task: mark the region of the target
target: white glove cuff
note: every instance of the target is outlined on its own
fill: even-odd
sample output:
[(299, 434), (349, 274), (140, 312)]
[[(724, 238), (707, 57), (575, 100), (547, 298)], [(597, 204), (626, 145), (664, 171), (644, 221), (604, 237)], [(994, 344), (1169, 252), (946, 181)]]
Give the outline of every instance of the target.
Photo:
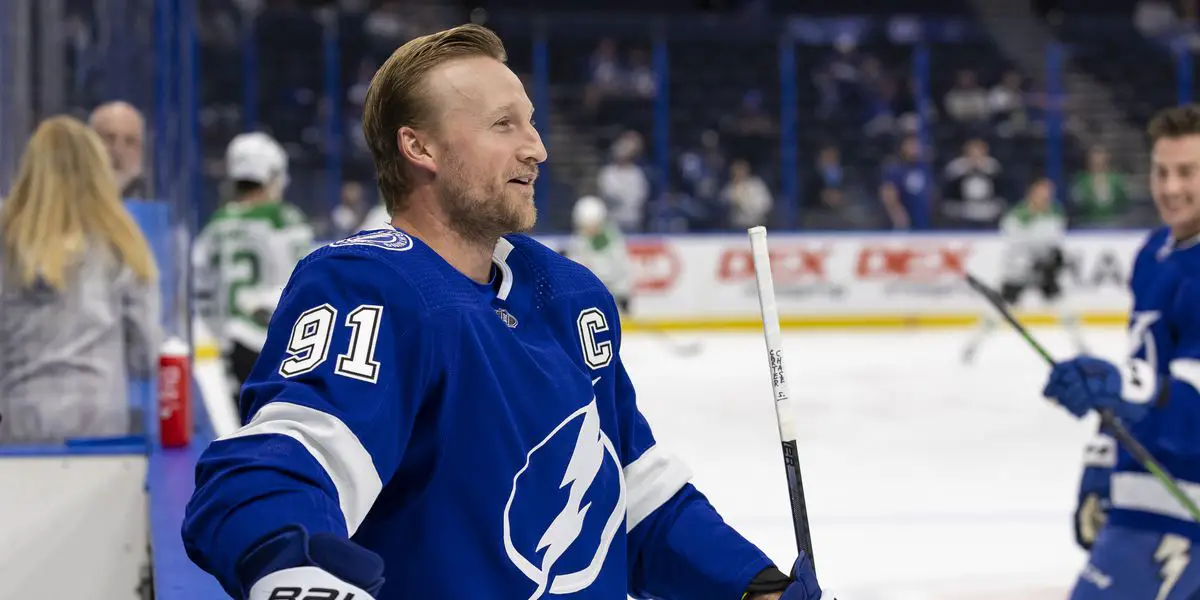
[(1156, 398), (1158, 376), (1154, 369), (1148, 362), (1138, 359), (1133, 359), (1120, 368), (1122, 383), (1121, 396), (1125, 401), (1136, 404), (1147, 404)]
[(1116, 461), (1116, 446), (1115, 441), (1112, 437), (1100, 434), (1088, 442), (1085, 447), (1084, 456), (1084, 467), (1097, 467), (1110, 468), (1115, 467)]
[(248, 600), (304, 600), (310, 598), (331, 598), (361, 600), (375, 600), (372, 596), (365, 591), (341, 580), (318, 567), (306, 566), (286, 569), (269, 574), (254, 584), (248, 595)]

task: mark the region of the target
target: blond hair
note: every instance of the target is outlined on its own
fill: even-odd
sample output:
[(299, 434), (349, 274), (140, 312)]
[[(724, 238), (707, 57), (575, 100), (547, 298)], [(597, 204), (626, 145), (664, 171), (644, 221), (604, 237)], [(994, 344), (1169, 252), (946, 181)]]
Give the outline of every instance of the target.
[(104, 242), (145, 283), (157, 279), (157, 268), (146, 238), (121, 202), (103, 145), (97, 134), (73, 117), (57, 116), (43, 121), (32, 136), (21, 159), (18, 174), (10, 195), (0, 208), (0, 233), (7, 267), (15, 274), (19, 283), (28, 288), (40, 281), (58, 291), (65, 287), (69, 269), (87, 248), (89, 241)]
[(403, 198), (410, 192), (411, 185), (403, 157), (398, 146), (397, 134), (401, 127), (426, 127), (433, 111), (426, 99), (424, 79), (429, 71), (442, 64), (458, 58), (485, 56), (505, 63), (507, 55), (502, 42), (494, 32), (480, 25), (467, 24), (410, 40), (395, 51), (378, 70), (371, 81), (364, 104), (363, 131), (373, 156), (378, 176), (378, 185), (389, 215), (400, 209)]

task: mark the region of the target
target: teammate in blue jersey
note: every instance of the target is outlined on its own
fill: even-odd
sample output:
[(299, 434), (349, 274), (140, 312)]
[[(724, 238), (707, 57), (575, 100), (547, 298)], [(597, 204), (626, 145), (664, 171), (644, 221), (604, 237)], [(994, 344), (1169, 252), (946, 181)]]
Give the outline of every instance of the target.
[(266, 342), (239, 399), (244, 427), (215, 441), (201, 457), (182, 533), (189, 556), (235, 597), (255, 600), (465, 598), (614, 600), (627, 597), (685, 600), (822, 599), (810, 560), (801, 555), (787, 576), (725, 522), (691, 483), (688, 468), (658, 444), (636, 405), (634, 389), (620, 356), (622, 338), (615, 302), (594, 274), (523, 235), (535, 223), (532, 186), (545, 155), (521, 81), (505, 66), (502, 42), (483, 27), (466, 25), (413, 40), (396, 51), (380, 69), (368, 89), (363, 122), (394, 227), (364, 232), (317, 250), (297, 265), (272, 318)]
[[(1200, 243), (1200, 105), (1166, 108), (1151, 121), (1148, 130), (1153, 141), (1151, 193), (1166, 227), (1152, 233), (1136, 257), (1130, 284), (1134, 299), (1129, 328), (1130, 354), (1128, 361), (1116, 365), (1087, 355), (1061, 363), (1052, 371), (1044, 393), (1078, 417), (1093, 409), (1110, 409), (1128, 425), (1133, 435), (1171, 472), (1195, 501), (1200, 502)], [(1077, 541), (1092, 552), (1074, 590), (1072, 600), (1146, 599), (1161, 600), (1190, 600), (1200, 596), (1200, 562), (1192, 545), (1200, 538), (1200, 525), (1192, 520), (1183, 506), (1104, 432), (1089, 445), (1076, 518)]]

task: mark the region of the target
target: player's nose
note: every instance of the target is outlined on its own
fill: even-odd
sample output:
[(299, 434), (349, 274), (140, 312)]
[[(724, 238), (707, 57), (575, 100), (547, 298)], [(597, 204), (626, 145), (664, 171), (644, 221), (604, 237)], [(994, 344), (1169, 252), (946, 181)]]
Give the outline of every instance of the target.
[(545, 161), (548, 155), (539, 133), (536, 128), (530, 127), (528, 136), (525, 143), (520, 150), (519, 159), (524, 163), (531, 163), (539, 164)]

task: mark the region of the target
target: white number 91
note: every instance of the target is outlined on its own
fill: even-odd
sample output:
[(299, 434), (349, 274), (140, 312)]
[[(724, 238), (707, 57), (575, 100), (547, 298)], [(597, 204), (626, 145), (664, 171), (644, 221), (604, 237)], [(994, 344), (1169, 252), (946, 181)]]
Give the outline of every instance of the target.
[[(278, 371), (281, 376), (291, 378), (311, 372), (328, 359), (334, 326), (338, 315), (337, 310), (329, 304), (322, 304), (301, 314), (293, 326), (287, 348), (288, 356), (281, 363)], [(382, 316), (382, 305), (360, 305), (346, 316), (345, 326), (352, 328), (348, 351), (339, 355), (334, 372), (339, 375), (371, 383), (377, 383), (380, 365), (374, 358)]]

